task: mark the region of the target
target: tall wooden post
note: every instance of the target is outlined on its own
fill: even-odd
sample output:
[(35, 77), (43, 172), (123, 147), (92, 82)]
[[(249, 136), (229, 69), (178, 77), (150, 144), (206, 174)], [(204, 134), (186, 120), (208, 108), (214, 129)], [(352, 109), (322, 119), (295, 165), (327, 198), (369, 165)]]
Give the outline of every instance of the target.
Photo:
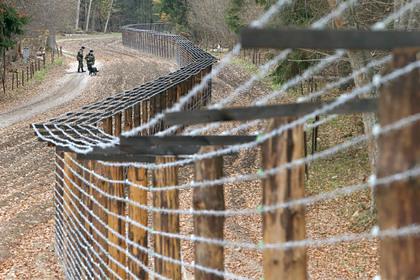
[[(65, 248), (65, 240), (60, 239), (61, 234), (62, 236), (61, 230), (65, 231), (65, 223), (66, 217), (64, 213), (64, 185), (63, 181), (65, 177), (64, 174), (64, 153), (56, 149), (56, 174), (57, 174), (56, 178), (55, 191), (54, 195), (55, 199), (54, 203), (55, 205), (55, 240), (56, 244), (60, 244), (64, 252)], [(67, 262), (66, 257), (66, 253), (62, 252), (65, 264)], [(59, 223), (59, 222), (61, 222), (61, 227)]]
[[(176, 260), (180, 260), (180, 239), (177, 239), (166, 237), (156, 234), (154, 237), (154, 247), (156, 253)], [(175, 214), (169, 214), (154, 212), (153, 215), (153, 230), (171, 233), (180, 233), (179, 215)], [(171, 191), (153, 192), (153, 205), (158, 208), (179, 209), (179, 203), (178, 190), (169, 190)], [(164, 186), (172, 186), (177, 185), (177, 167), (169, 167), (155, 170), (153, 178), (153, 186), (157, 188)], [(163, 276), (174, 280), (178, 280), (182, 279), (181, 274), (181, 266), (172, 262), (165, 261), (155, 256), (155, 271)], [(159, 164), (174, 162), (174, 157), (156, 157), (156, 163)]]
[(124, 131), (128, 131), (132, 129), (133, 127), (133, 108), (129, 108), (124, 111)]
[(138, 103), (133, 106), (133, 128), (136, 127), (140, 126), (141, 122), (141, 103)]
[[(126, 223), (121, 219), (112, 215), (108, 215), (108, 225), (115, 231), (119, 233), (122, 237), (118, 236), (112, 232), (108, 230), (108, 237), (109, 241), (124, 250), (126, 247), (125, 237)], [(109, 199), (108, 203), (110, 211), (121, 216), (125, 216), (125, 203), (122, 201), (118, 201), (114, 199)], [(126, 267), (126, 253), (112, 246), (109, 246), (109, 251), (110, 255), (122, 265)], [(120, 183), (110, 184), (110, 194), (120, 198), (125, 198), (125, 191), (124, 189), (125, 185)], [(122, 114), (118, 113), (114, 115), (114, 135), (118, 137), (121, 133), (122, 127)], [(123, 167), (110, 167), (111, 177), (114, 180), (124, 180), (124, 171)], [(112, 270), (116, 272), (122, 279), (126, 279), (126, 270), (117, 265), (114, 261), (110, 260), (109, 264)]]
[[(263, 236), (264, 244), (283, 243), (289, 241), (305, 240), (305, 211), (303, 205), (298, 207), (284, 208), (274, 210), (263, 214)], [(306, 248), (292, 249), (286, 250), (265, 249), (263, 253), (264, 279), (266, 280), (283, 279), (287, 280), (306, 279), (307, 275), (306, 266)], [(273, 205), (304, 197), (304, 166), (298, 166), (291, 169), (284, 169), (269, 177), (263, 180), (263, 205)], [(303, 132), (303, 126), (298, 126), (266, 141), (263, 145), (262, 156), (264, 169), (269, 169), (274, 168), (303, 157), (304, 153)], [(270, 131), (293, 120), (291, 118), (274, 119), (270, 124), (269, 131)]]
[[(146, 230), (134, 225), (131, 222), (128, 226), (128, 238), (133, 242), (145, 248), (148, 248), (148, 233)], [(140, 104), (136, 104), (134, 108), (130, 108), (125, 111), (125, 120), (124, 127), (126, 131), (130, 130), (135, 127), (139, 126), (140, 122)], [(129, 181), (137, 185), (146, 186), (148, 185), (147, 174), (147, 170), (142, 168), (130, 167), (128, 170), (127, 177)], [(128, 208), (128, 215), (131, 220), (147, 227), (148, 225), (148, 212), (129, 203)], [(141, 205), (147, 206), (147, 191), (141, 189), (132, 185), (128, 185), (128, 197), (130, 201), (137, 203)], [(134, 246), (127, 244), (130, 255), (139, 261), (145, 266), (148, 267), (148, 254)], [(143, 268), (130, 258), (128, 258), (128, 267), (130, 271), (141, 279), (148, 280), (148, 274)]]
[[(66, 234), (68, 236), (73, 236), (73, 231), (79, 232), (80, 230), (78, 223), (83, 223), (80, 215), (78, 211), (78, 200), (77, 202), (78, 191), (74, 185), (78, 181), (75, 175), (71, 169), (75, 170), (74, 164), (72, 163), (72, 159), (74, 159), (75, 155), (71, 153), (66, 152), (64, 155), (64, 180), (65, 184), (64, 189), (64, 212), (67, 212), (68, 219), (73, 220), (72, 224), (69, 220), (67, 226), (65, 226)], [(84, 271), (81, 262), (82, 258), (79, 254), (80, 248), (80, 244), (76, 244), (76, 238), (68, 238), (64, 241), (65, 243), (65, 251), (74, 253), (72, 254), (78, 256), (75, 261), (75, 269), (78, 275), (82, 276)]]
[[(193, 205), (195, 210), (224, 210), (225, 208), (223, 184), (215, 186), (200, 188), (195, 188), (193, 192)], [(224, 247), (222, 246), (199, 242), (195, 242), (195, 263), (202, 266), (223, 271), (224, 269)], [(224, 216), (194, 216), (194, 233), (196, 236), (214, 239), (223, 240), (224, 220)], [(199, 161), (195, 164), (195, 181), (217, 180), (223, 176), (223, 157), (216, 157), (214, 158), (206, 159)], [(205, 280), (216, 279), (214, 280), (224, 279), (222, 277), (196, 269), (195, 270), (195, 279)], [(203, 147), (200, 152), (204, 153), (208, 152), (215, 151), (215, 147)]]
[[(92, 192), (92, 187), (88, 184), (91, 183), (91, 173), (81, 170), (81, 174), (86, 182), (82, 184), (84, 191), (87, 195), (82, 195), (82, 203), (86, 206), (81, 208), (86, 218), (84, 222), (85, 231), (82, 232), (87, 243), (84, 245), (88, 248), (93, 245), (93, 241), (91, 237), (92, 229), (90, 225), (93, 221), (93, 217), (91, 216), (91, 212), (93, 209), (93, 203), (91, 197), (89, 196)], [(92, 266), (93, 270), (97, 269), (94, 264), (95, 257), (91, 249), (87, 249), (86, 254), (88, 262), (89, 262), (89, 273), (88, 278), (92, 278), (94, 276), (94, 272), (90, 268)], [(81, 165), (85, 167), (89, 170), (94, 170), (93, 167), (92, 161), (79, 161)]]
[[(376, 191), (376, 197), (379, 225), (382, 230), (399, 228), (415, 224), (420, 224), (420, 177), (404, 181), (398, 181), (385, 186), (377, 186)], [(405, 171), (420, 164), (420, 122), (411, 125), (393, 132), (381, 135), (379, 139), (379, 151), (377, 173), (379, 178), (388, 176)], [(379, 97), (379, 120), (381, 126), (386, 126), (408, 116), (420, 113), (420, 71), (417, 69), (397, 79), (384, 88)], [(383, 279), (415, 279), (420, 276), (420, 235), (396, 238), (385, 238), (380, 241), (380, 274)], [(420, 49), (403, 49), (394, 51), (393, 67), (397, 69), (417, 60)]]
[[(95, 238), (97, 242), (94, 242), (93, 246), (95, 250), (98, 254), (102, 261), (103, 262), (98, 261), (96, 262), (100, 263), (105, 273), (107, 273), (107, 277), (110, 277), (110, 273), (107, 269), (102, 263), (102, 262), (106, 264), (110, 261), (107, 255), (108, 251), (108, 244), (106, 239), (104, 239), (108, 237), (108, 232), (107, 228), (100, 223), (97, 219), (93, 219), (93, 226), (98, 229), (98, 230), (104, 238), (95, 232), (97, 231), (92, 231), (93, 238)], [(98, 217), (103, 223), (108, 224), (108, 214), (101, 208), (109, 209), (108, 203), (108, 199), (103, 195), (99, 192), (91, 188), (91, 194), (98, 202), (102, 207), (101, 207), (95, 203), (92, 204), (92, 211), (96, 217)], [(110, 193), (110, 184), (107, 182), (96, 177), (92, 175), (90, 177), (91, 182), (99, 188), (102, 192), (106, 193)], [(102, 166), (104, 165), (91, 161), (92, 168), (96, 173), (106, 177), (110, 177), (110, 167)], [(105, 133), (112, 135), (113, 131), (113, 120), (111, 116), (103, 121), (103, 129)], [(102, 249), (101, 250), (97, 244), (99, 244)]]
[[(130, 240), (142, 247), (148, 248), (148, 235), (146, 230), (132, 224), (128, 224), (128, 236)], [(132, 183), (143, 186), (148, 186), (147, 173), (147, 169), (131, 167), (128, 170), (128, 180)], [(148, 226), (148, 215), (147, 211), (134, 206), (130, 204), (128, 208), (128, 216), (134, 221), (145, 226)], [(137, 188), (133, 186), (129, 186), (129, 200), (147, 206), (147, 191)], [(147, 267), (148, 265), (148, 254), (143, 251), (138, 249), (130, 244), (129, 249), (130, 254)], [(136, 275), (141, 279), (148, 280), (148, 274), (142, 267), (135, 262), (129, 259), (128, 265), (131, 272)]]

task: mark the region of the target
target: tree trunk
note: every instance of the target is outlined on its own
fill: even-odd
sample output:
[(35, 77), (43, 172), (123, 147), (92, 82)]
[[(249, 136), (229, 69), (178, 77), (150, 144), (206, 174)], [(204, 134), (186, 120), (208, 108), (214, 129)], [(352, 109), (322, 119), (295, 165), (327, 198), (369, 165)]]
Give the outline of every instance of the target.
[(2, 79), (2, 83), (4, 95), (6, 92), (5, 80), (6, 78), (6, 49), (4, 48), (2, 48), (3, 67)]
[(85, 31), (88, 32), (90, 19), (91, 9), (92, 4), (92, 0), (89, 0), (89, 4), (87, 13), (86, 18), (86, 24)]
[[(349, 50), (348, 55), (353, 72), (365, 67), (371, 57), (370, 53), (366, 50), (361, 51)], [(341, 17), (337, 17), (334, 22), (336, 28), (347, 28), (349, 27), (358, 28), (359, 24), (355, 22), (355, 18), (353, 14), (348, 14)], [(368, 143), (369, 161), (372, 172), (376, 169), (376, 166), (378, 151), (377, 143), (375, 139), (371, 139)], [(377, 121), (377, 116), (373, 113), (367, 113), (363, 115), (364, 132), (368, 134), (372, 132), (372, 128)], [(356, 87), (361, 87), (365, 85), (371, 81), (373, 77), (374, 73), (372, 70), (367, 72), (356, 76), (354, 80)], [(328, 0), (329, 5), (331, 9), (336, 8), (337, 4), (337, 0)], [(374, 90), (364, 95), (364, 97), (373, 97), (377, 95), (376, 90)]]
[(56, 48), (56, 33), (55, 28), (50, 28), (49, 30), (49, 34), (47, 40), (47, 45), (51, 50), (55, 50)]
[(108, 26), (110, 18), (112, 13), (113, 3), (115, 1), (111, 0), (110, 4), (110, 8), (109, 9), (107, 18), (104, 29), (104, 33), (108, 32), (107, 31)]
[[(370, 57), (369, 53), (365, 51), (349, 51), (348, 54), (353, 71), (356, 71), (366, 66), (367, 63)], [(378, 152), (377, 140), (373, 138), (368, 141), (369, 161), (372, 172), (376, 167)], [(377, 117), (375, 113), (365, 113), (363, 115), (364, 133), (368, 134), (372, 133), (372, 128), (377, 122)], [(369, 83), (372, 79), (374, 75), (374, 71), (368, 71), (367, 73), (358, 75), (354, 79), (356, 87), (361, 87)], [(372, 98), (377, 96), (377, 90), (372, 90), (372, 91), (363, 96)]]
[(76, 13), (76, 17), (75, 30), (78, 30), (79, 29), (79, 25), (80, 11), (81, 0), (78, 0), (77, 3)]
[(96, 21), (98, 16), (98, 12), (99, 13), (95, 3), (93, 3), (92, 13), (91, 18), (91, 29), (92, 31), (96, 31)]

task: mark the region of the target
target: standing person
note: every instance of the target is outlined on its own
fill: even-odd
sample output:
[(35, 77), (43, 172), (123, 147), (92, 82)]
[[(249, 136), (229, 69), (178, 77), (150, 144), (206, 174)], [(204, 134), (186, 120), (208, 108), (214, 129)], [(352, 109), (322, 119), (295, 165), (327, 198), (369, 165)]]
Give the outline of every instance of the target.
[(92, 50), (90, 50), (88, 54), (87, 54), (85, 58), (86, 60), (87, 66), (89, 71), (89, 75), (97, 75), (95, 74), (99, 71), (95, 68), (97, 67), (94, 67), (95, 61), (94, 51)]
[(83, 67), (83, 61), (84, 55), (83, 53), (85, 48), (83, 45), (78, 52), (77, 55), (78, 66), (78, 70), (79, 74), (81, 72), (85, 72), (84, 68), (83, 70), (84, 65)]

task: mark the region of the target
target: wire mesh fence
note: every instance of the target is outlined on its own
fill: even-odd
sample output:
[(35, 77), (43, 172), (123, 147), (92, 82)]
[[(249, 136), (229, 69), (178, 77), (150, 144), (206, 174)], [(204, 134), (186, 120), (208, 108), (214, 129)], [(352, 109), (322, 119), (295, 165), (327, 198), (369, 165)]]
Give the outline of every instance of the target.
[[(225, 107), (238, 98), (256, 82), (269, 73), (270, 69), (290, 53), (289, 49), (284, 50), (271, 60), (260, 66), (258, 72), (219, 101), (211, 103), (212, 80), (241, 48), (240, 43), (214, 67), (215, 59), (180, 36), (168, 34), (166, 25), (130, 25), (123, 28), (123, 44), (164, 58), (176, 60), (181, 69), (130, 91), (116, 95), (45, 123), (33, 126), (39, 138), (56, 146), (56, 247), (67, 277), (71, 279), (227, 279), (307, 279), (309, 249), (372, 240), (379, 242), (381, 256), (379, 274), (386, 279), (392, 279), (418, 276), (420, 220), (418, 215), (419, 181), (420, 172), (418, 136), (420, 114), (418, 86), (419, 51), (415, 49), (396, 49), (390, 54), (371, 61), (350, 75), (329, 83), (305, 96), (287, 113), (269, 109), (267, 104), (345, 55), (348, 50), (337, 50), (269, 94), (261, 97), (240, 113)], [(371, 173), (369, 180), (314, 194), (305, 194), (305, 165), (335, 155), (372, 140), (379, 144), (378, 170)], [(317, 238), (308, 237), (306, 212), (311, 206), (349, 196), (364, 191), (371, 191), (378, 215), (378, 224), (363, 233), (345, 233)], [(310, 128), (329, 122), (340, 114), (371, 113), (378, 110), (379, 123), (368, 132), (309, 155), (305, 153), (305, 125), (317, 116), (329, 116), (316, 121)], [(385, 74), (376, 76), (366, 85), (350, 90), (327, 102), (304, 103), (314, 98), (323, 96), (336, 87), (373, 68), (387, 64), (392, 70)], [(245, 187), (254, 197), (239, 207), (226, 199), (227, 191)], [(346, 1), (311, 26), (320, 29), (358, 1)], [(352, 101), (378, 88), (380, 93), (375, 107), (364, 108)], [(228, 158), (237, 154), (243, 160), (256, 155), (260, 160), (256, 168), (240, 168)], [(262, 28), (273, 15), (288, 2), (279, 0), (252, 26)], [(248, 138), (240, 138), (248, 129), (259, 124), (263, 118), (272, 120), (265, 130)], [(382, 27), (408, 10), (414, 1), (388, 15), (372, 28)], [(243, 120), (241, 125), (219, 131), (213, 138), (207, 134), (222, 126), (222, 121)], [(237, 225), (247, 226), (259, 234), (250, 238), (243, 234), (244, 229)], [(182, 111), (203, 108), (212, 110), (187, 113)], [(189, 123), (202, 124), (198, 127), (186, 127)], [(403, 265), (395, 259), (408, 260)]]

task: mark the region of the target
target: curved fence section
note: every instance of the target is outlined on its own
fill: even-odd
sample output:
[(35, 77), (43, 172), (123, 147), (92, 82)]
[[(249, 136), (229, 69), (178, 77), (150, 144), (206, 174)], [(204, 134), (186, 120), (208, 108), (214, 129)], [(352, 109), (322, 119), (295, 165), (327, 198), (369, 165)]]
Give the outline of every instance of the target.
[[(106, 123), (112, 123), (111, 119), (123, 114), (123, 123), (129, 117), (134, 127), (139, 126), (149, 121), (153, 116), (170, 107), (195, 86), (201, 82), (202, 77), (211, 72), (212, 66), (215, 62), (215, 58), (206, 52), (197, 47), (193, 43), (181, 36), (166, 33), (170, 28), (162, 24), (140, 24), (123, 27), (123, 45), (164, 58), (175, 60), (180, 68), (176, 71), (128, 91), (114, 95), (95, 103), (85, 106), (78, 110), (63, 115), (46, 123), (33, 125), (38, 137), (57, 146), (68, 147), (70, 143), (77, 144), (80, 149), (94, 146), (97, 141), (108, 142), (112, 133), (100, 129), (106, 127)], [(192, 110), (208, 104), (211, 98), (211, 80), (203, 90), (183, 106), (183, 110)], [(146, 133), (151, 135), (163, 129), (162, 123), (158, 123), (153, 127)], [(123, 113), (128, 110), (132, 110), (131, 117)], [(96, 141), (89, 140), (94, 133)], [(167, 30), (162, 32), (157, 30)]]
[[(169, 27), (161, 24), (142, 24), (123, 27), (123, 45), (164, 58), (174, 60), (178, 63), (180, 69), (131, 90), (120, 93), (43, 123), (32, 125), (38, 138), (56, 146), (55, 228), (56, 250), (62, 262), (67, 279), (147, 279), (149, 275), (155, 275), (150, 270), (148, 263), (148, 239), (147, 231), (129, 224), (130, 219), (147, 226), (148, 213), (133, 206), (143, 203), (147, 206), (147, 193), (138, 188), (127, 189), (124, 180), (136, 180), (140, 184), (147, 185), (147, 180), (144, 176), (145, 170), (108, 167), (95, 160), (79, 160), (76, 156), (77, 151), (111, 142), (122, 133), (149, 122), (153, 117), (176, 103), (196, 85), (201, 83), (202, 77), (210, 72), (215, 61), (211, 55), (196, 47), (189, 41), (181, 36), (169, 34)], [(183, 111), (196, 109), (207, 104), (211, 98), (211, 79), (198, 94), (182, 107)], [(141, 135), (152, 135), (166, 128), (160, 120)], [(154, 246), (173, 246), (162, 241)], [(101, 178), (116, 178), (111, 183)], [(119, 158), (117, 151), (113, 158)], [(95, 171), (94, 175), (87, 171)], [(133, 204), (125, 203), (133, 200)], [(179, 266), (170, 268), (177, 270)], [(140, 160), (133, 157), (133, 161)]]

